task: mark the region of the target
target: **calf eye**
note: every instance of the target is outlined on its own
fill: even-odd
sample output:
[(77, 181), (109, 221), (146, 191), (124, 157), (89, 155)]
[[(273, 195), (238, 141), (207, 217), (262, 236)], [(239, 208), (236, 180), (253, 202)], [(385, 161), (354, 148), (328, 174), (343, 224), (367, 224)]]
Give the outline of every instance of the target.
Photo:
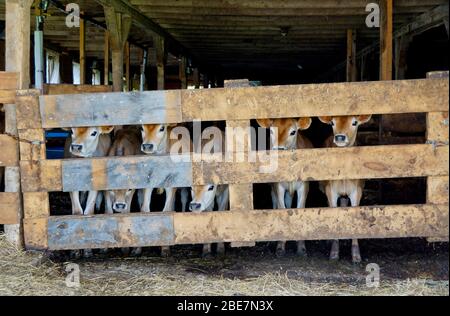
[(91, 134), (92, 138), (93, 137), (97, 136), (98, 132), (97, 131), (93, 131)]
[(334, 126), (335, 125), (334, 121), (331, 121), (330, 124), (332, 126)]
[(355, 120), (352, 124), (352, 126), (357, 126), (358, 125), (358, 121)]
[(163, 126), (160, 128), (160, 132), (164, 132), (165, 130), (165, 126)]
[(292, 136), (296, 135), (297, 131), (293, 131), (289, 134)]
[(210, 186), (208, 189), (208, 191), (210, 191), (214, 190), (214, 186)]

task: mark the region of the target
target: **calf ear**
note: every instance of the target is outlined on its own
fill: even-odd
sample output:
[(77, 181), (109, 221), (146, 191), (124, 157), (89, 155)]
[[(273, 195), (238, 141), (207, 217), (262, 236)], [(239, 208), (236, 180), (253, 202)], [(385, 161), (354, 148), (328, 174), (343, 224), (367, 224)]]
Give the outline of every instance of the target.
[(360, 115), (357, 117), (359, 124), (364, 124), (370, 121), (372, 115)]
[(262, 127), (264, 128), (268, 128), (272, 126), (273, 122), (273, 120), (271, 119), (257, 119), (257, 123)]
[(111, 133), (114, 129), (114, 126), (101, 126), (103, 127), (99, 127), (100, 132), (103, 134), (107, 134)]
[(321, 122), (326, 124), (330, 124), (333, 118), (334, 117), (328, 116), (321, 116), (317, 118), (321, 121)]
[(298, 126), (298, 129), (302, 130), (306, 130), (307, 129), (311, 126), (312, 122), (312, 119), (308, 117), (304, 117), (306, 118), (299, 118), (297, 122)]

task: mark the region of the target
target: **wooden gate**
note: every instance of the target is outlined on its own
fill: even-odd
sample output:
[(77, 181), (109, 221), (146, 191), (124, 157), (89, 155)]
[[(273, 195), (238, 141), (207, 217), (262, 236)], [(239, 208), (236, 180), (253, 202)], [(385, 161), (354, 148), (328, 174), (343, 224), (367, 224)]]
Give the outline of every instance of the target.
[[(152, 246), (222, 242), (242, 243), (277, 240), (303, 240), (419, 237), (448, 238), (449, 218), (448, 189), (449, 160), (448, 129), (449, 79), (438, 78), (406, 81), (342, 83), (331, 84), (165, 91), (153, 91), (138, 93), (109, 93), (41, 96), (34, 90), (19, 91), (16, 102), (19, 133), (21, 139), (20, 154), (21, 177), (23, 194), (25, 243), (27, 248), (52, 250)], [(298, 150), (278, 153), (278, 170), (275, 174), (260, 172), (267, 162), (258, 155), (256, 161), (229, 162), (195, 161), (174, 162), (169, 156), (141, 156), (89, 159), (45, 160), (44, 129), (71, 127), (191, 122), (195, 120), (210, 121), (227, 121), (228, 126), (247, 126), (249, 120), (258, 118), (311, 117), (334, 115), (391, 114), (397, 113), (427, 113), (427, 144)], [(252, 184), (299, 180), (316, 181), (324, 180), (401, 178), (405, 177), (428, 177), (427, 203), (422, 205), (404, 205), (337, 208), (318, 208), (271, 210), (253, 210)], [(230, 185), (230, 211), (203, 213), (135, 213), (127, 215), (64, 216), (50, 216), (49, 192), (117, 189), (153, 187), (183, 187), (210, 183)]]

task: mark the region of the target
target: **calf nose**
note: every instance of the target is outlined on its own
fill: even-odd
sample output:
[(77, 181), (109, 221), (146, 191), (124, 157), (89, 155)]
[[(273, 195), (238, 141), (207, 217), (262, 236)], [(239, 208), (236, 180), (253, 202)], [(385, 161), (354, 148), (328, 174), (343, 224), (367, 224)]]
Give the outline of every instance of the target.
[(78, 145), (72, 144), (71, 147), (72, 152), (81, 152), (83, 148), (83, 145)]
[(115, 209), (118, 210), (125, 210), (127, 205), (126, 203), (115, 203), (114, 206)]
[(201, 208), (201, 203), (190, 203), (190, 210), (193, 211), (199, 211)]
[(142, 151), (145, 152), (152, 152), (154, 148), (154, 145), (152, 144), (143, 144), (142, 147)]
[(335, 142), (346, 142), (347, 138), (347, 136), (342, 134), (338, 134), (340, 135), (335, 135)]

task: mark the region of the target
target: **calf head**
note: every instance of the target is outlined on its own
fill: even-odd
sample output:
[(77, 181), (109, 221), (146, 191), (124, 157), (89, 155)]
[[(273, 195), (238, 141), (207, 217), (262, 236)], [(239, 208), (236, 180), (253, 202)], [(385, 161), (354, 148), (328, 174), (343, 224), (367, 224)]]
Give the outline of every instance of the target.
[(195, 212), (201, 212), (205, 211), (209, 208), (214, 207), (215, 198), (217, 190), (217, 185), (203, 185), (201, 186), (193, 186), (191, 190), (192, 197), (192, 201), (190, 204), (190, 211)]
[(128, 213), (130, 212), (132, 200), (135, 193), (135, 189), (129, 189), (127, 190), (113, 190), (108, 192), (112, 208), (115, 214), (116, 213)]
[(339, 147), (347, 147), (352, 146), (355, 144), (358, 128), (361, 125), (366, 123), (370, 121), (372, 115), (360, 115), (358, 116), (346, 116), (330, 117), (332, 116), (319, 117), (319, 120), (324, 123), (332, 126), (334, 135), (334, 144)]
[(287, 150), (296, 148), (298, 131), (301, 130), (305, 130), (309, 128), (312, 122), (312, 118), (301, 118), (297, 119), (291, 118), (285, 118), (281, 119), (258, 119), (257, 121), (260, 126), (264, 128), (270, 128), (272, 150)]
[(142, 136), (143, 142), (141, 148), (142, 152), (146, 154), (152, 154), (161, 153), (165, 150), (169, 149), (164, 147), (167, 146), (169, 135), (169, 128), (176, 125), (164, 124), (149, 124), (147, 125), (142, 125)]
[(108, 134), (112, 132), (114, 128), (113, 126), (105, 126), (101, 127), (86, 127), (72, 128), (72, 141), (70, 147), (70, 153), (75, 156), (82, 157), (90, 157), (94, 154), (97, 149), (99, 143), (100, 135), (104, 134)]

